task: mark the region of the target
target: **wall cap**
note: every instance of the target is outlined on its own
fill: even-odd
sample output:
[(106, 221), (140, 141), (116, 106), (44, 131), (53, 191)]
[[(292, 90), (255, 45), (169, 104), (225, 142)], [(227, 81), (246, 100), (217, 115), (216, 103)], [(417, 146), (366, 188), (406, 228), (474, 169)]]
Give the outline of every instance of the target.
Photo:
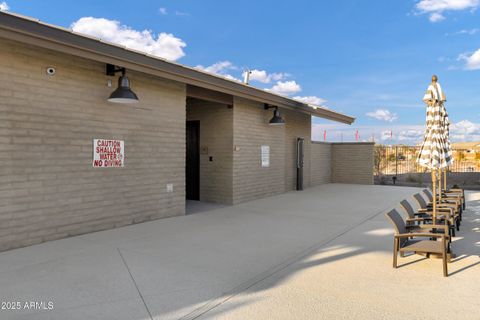
[(371, 146), (375, 145), (375, 142), (334, 142), (331, 144), (336, 145), (373, 145)]
[(311, 141), (312, 144), (321, 144), (338, 145), (375, 145), (375, 142), (333, 142), (315, 141)]

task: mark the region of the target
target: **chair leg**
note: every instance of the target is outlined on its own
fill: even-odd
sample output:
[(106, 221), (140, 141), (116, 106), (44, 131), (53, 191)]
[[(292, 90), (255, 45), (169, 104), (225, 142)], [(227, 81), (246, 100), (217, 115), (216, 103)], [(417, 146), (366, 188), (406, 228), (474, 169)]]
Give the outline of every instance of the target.
[(396, 237), (394, 240), (393, 261), (393, 268), (397, 268), (397, 260), (398, 248), (399, 244), (398, 243), (399, 241)]
[(447, 248), (446, 250), (447, 245), (445, 237), (444, 236), (442, 241), (443, 243), (443, 273), (444, 277), (448, 277), (447, 262)]
[(452, 232), (453, 234), (453, 231), (451, 227), (449, 227), (448, 232), (450, 237), (453, 237)]

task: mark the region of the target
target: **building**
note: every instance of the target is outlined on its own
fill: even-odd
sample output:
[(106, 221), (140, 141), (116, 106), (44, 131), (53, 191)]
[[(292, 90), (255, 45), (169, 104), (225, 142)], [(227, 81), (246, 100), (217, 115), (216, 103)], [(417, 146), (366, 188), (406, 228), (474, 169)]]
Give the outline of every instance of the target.
[[(373, 144), (341, 144), (311, 143), (311, 115), (350, 124), (355, 118), (324, 108), (317, 108), (243, 84), (134, 51), (15, 14), (0, 12), (0, 164), (0, 198), (0, 250), (161, 218), (185, 214), (186, 199), (233, 204), (293, 190), (300, 184), (304, 187), (333, 181), (371, 183)], [(115, 89), (120, 74), (122, 70), (130, 81), (132, 91), (138, 96), (139, 102), (134, 104), (114, 103), (106, 101)], [(303, 141), (303, 173), (297, 174), (297, 145)], [(268, 125), (277, 108), (285, 125)]]

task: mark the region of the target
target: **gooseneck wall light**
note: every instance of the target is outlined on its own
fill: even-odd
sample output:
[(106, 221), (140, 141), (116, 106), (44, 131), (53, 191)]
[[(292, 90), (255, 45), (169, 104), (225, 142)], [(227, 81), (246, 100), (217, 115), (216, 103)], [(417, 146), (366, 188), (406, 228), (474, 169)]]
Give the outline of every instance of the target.
[(272, 119), (269, 121), (269, 125), (283, 125), (285, 124), (285, 120), (280, 116), (280, 113), (278, 109), (278, 106), (273, 106), (266, 104), (264, 106), (265, 110), (267, 110), (273, 108), (274, 110)]
[(133, 103), (138, 103), (139, 100), (137, 96), (130, 88), (130, 83), (129, 79), (125, 76), (126, 70), (125, 68), (116, 68), (114, 65), (108, 64), (106, 66), (106, 74), (110, 76), (114, 76), (118, 72), (122, 73), (118, 80), (118, 86), (116, 90), (112, 92), (108, 100), (109, 102), (126, 104)]

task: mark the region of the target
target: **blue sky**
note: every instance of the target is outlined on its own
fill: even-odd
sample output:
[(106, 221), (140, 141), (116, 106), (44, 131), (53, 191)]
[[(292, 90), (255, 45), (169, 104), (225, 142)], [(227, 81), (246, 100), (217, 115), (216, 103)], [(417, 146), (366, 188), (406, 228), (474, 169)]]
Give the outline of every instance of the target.
[[(130, 46), (157, 54), (173, 61), (241, 80), (243, 69), (253, 69), (251, 85), (320, 104), (356, 117), (354, 126), (346, 126), (314, 118), (314, 138), (323, 139), (323, 131), (327, 130), (327, 140), (354, 140), (357, 129), (361, 140), (371, 139), (374, 134), (376, 141), (414, 144), (422, 137), (425, 112), (422, 98), (432, 74), (437, 74), (447, 96), (447, 108), (453, 125), (452, 140), (480, 140), (480, 98), (478, 94), (480, 79), (480, 37), (480, 0), (414, 0), (392, 1), (379, 0), (359, 1), (207, 1), (181, 0), (159, 1), (22, 1), (8, 0), (0, 6), (13, 12), (35, 17), (46, 22), (63, 26), (118, 42), (127, 41)], [(393, 130), (393, 141), (388, 137)]]

